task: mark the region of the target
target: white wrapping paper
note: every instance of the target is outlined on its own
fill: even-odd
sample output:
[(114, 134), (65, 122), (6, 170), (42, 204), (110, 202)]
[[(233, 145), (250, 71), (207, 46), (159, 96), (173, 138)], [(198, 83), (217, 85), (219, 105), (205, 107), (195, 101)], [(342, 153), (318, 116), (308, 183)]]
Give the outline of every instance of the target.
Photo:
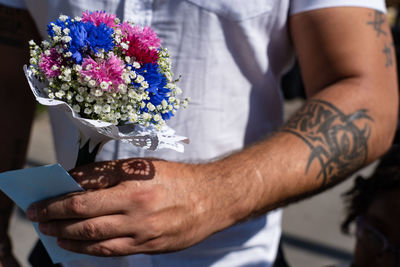
[(144, 127), (140, 125), (133, 124), (129, 124), (121, 126), (116, 126), (111, 123), (95, 120), (81, 118), (79, 114), (75, 113), (73, 109), (66, 103), (62, 101), (48, 98), (48, 97), (44, 90), (46, 88), (46, 84), (40, 82), (33, 74), (29, 67), (24, 66), (24, 71), (33, 94), (39, 103), (46, 106), (53, 106), (65, 111), (68, 116), (78, 128), (81, 134), (81, 147), (89, 140), (89, 150), (92, 151), (98, 144), (102, 145), (113, 139), (128, 142), (138, 147), (149, 150), (170, 149), (180, 152), (184, 152), (184, 147), (183, 143), (187, 143), (190, 141), (186, 137), (175, 135), (175, 131), (171, 128), (165, 125), (161, 130), (157, 130), (154, 126)]

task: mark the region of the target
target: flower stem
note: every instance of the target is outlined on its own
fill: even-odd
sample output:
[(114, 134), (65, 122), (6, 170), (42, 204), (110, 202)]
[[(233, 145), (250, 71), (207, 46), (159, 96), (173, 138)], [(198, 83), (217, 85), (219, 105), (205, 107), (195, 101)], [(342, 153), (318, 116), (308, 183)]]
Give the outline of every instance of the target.
[(91, 163), (93, 163), (95, 160), (97, 154), (101, 145), (101, 143), (97, 144), (95, 148), (90, 153), (89, 146), (89, 141), (91, 140), (88, 140), (85, 144), (85, 145), (80, 148), (78, 154), (77, 161), (76, 159), (75, 167), (77, 167)]

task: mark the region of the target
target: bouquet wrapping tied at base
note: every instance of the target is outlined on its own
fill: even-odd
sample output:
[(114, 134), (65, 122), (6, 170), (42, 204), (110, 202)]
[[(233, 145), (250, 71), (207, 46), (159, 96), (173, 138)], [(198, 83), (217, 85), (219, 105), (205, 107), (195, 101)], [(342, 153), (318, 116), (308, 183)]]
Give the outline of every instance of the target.
[(63, 15), (48, 25), (49, 40), (37, 45), (34, 41), (30, 41), (30, 66), (24, 68), (28, 82), (37, 101), (43, 105), (56, 107), (65, 111), (80, 131), (80, 149), (77, 165), (93, 162), (97, 152), (103, 144), (112, 139), (120, 140), (148, 150), (155, 150), (165, 148), (183, 152), (184, 144), (189, 140), (185, 137), (175, 135), (175, 131), (166, 125), (166, 121), (172, 117), (182, 106), (186, 107), (189, 99), (180, 99), (181, 90), (175, 83), (179, 80), (174, 80), (168, 51), (160, 46), (161, 42), (152, 28), (137, 26), (130, 22), (122, 22), (115, 16), (102, 11), (90, 12), (82, 12), (82, 17), (71, 18)]

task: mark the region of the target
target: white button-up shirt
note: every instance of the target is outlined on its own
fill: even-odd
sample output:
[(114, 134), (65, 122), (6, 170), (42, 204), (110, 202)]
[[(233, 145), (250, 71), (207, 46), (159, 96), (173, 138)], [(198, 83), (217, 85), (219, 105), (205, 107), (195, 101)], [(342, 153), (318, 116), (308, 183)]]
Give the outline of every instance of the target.
[[(137, 149), (130, 145), (112, 141), (106, 145), (98, 156), (98, 160), (106, 160), (131, 157), (154, 157), (177, 161), (200, 162), (214, 159), (241, 149), (245, 146), (262, 138), (282, 124), (282, 96), (279, 85), (281, 77), (291, 64), (293, 59), (293, 49), (289, 40), (287, 24), (289, 15), (296, 13), (318, 8), (337, 6), (359, 6), (385, 10), (383, 0), (217, 0), (42, 0), (47, 6), (48, 20), (44, 21), (37, 12), (38, 3), (34, 0), (26, 0), (41, 29), (45, 29), (45, 23), (56, 18), (61, 13), (72, 16), (80, 15), (83, 10), (102, 10), (116, 14), (120, 19), (133, 21), (138, 24), (151, 26), (162, 39), (162, 44), (171, 51), (174, 73), (183, 75), (178, 85), (183, 89), (185, 96), (190, 96), (192, 100), (188, 108), (181, 111), (167, 123), (181, 135), (188, 136), (191, 140), (191, 144), (187, 145), (183, 154), (172, 151), (149, 152)], [(65, 266), (189, 266), (193, 267), (214, 266), (271, 266), (275, 259), (281, 231), (280, 221), (281, 215), (280, 211), (269, 212), (269, 214), (235, 226), (215, 234), (199, 244), (180, 252), (151, 256), (139, 255), (110, 259), (100, 258), (93, 260), (65, 264)], [(78, 134), (73, 125), (65, 120), (62, 113), (53, 112), (52, 116), (58, 160), (67, 169), (73, 167), (77, 151)]]

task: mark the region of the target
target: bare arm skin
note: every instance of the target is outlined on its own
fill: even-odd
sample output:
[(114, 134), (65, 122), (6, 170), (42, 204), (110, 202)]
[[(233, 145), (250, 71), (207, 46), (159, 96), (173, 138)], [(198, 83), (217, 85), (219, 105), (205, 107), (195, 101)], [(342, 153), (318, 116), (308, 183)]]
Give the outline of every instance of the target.
[[(21, 67), (29, 62), (29, 52), (28, 43), (29, 39), (39, 38), (33, 22), (27, 11), (11, 8), (0, 5), (0, 57), (2, 61), (0, 65), (0, 79), (1, 83), (0, 96), (0, 111), (2, 115), (2, 124), (3, 129), (0, 132), (0, 140), (2, 140), (0, 158), (0, 172), (15, 169), (19, 169), (24, 166), (30, 131), (35, 105)], [(11, 246), (7, 232), (10, 214), (14, 205), (11, 200), (0, 191), (0, 266), (18, 266), (11, 253)]]
[(226, 158), (209, 164), (193, 165), (146, 159), (130, 159), (90, 164), (71, 171), (72, 176), (87, 189), (97, 189), (45, 201), (32, 205), (27, 214), (31, 220), (41, 222), (39, 226), (43, 233), (58, 237), (60, 246), (76, 252), (104, 256), (127, 255), (137, 253), (159, 253), (184, 249), (227, 227), (320, 191), (341, 181), (348, 175), (383, 154), (389, 147), (396, 128), (398, 100), (394, 55), (388, 26), (383, 15), (370, 9), (358, 8), (331, 8), (299, 14), (292, 17), (290, 23), (291, 34), (301, 66), (309, 100), (281, 129), (261, 142)]

